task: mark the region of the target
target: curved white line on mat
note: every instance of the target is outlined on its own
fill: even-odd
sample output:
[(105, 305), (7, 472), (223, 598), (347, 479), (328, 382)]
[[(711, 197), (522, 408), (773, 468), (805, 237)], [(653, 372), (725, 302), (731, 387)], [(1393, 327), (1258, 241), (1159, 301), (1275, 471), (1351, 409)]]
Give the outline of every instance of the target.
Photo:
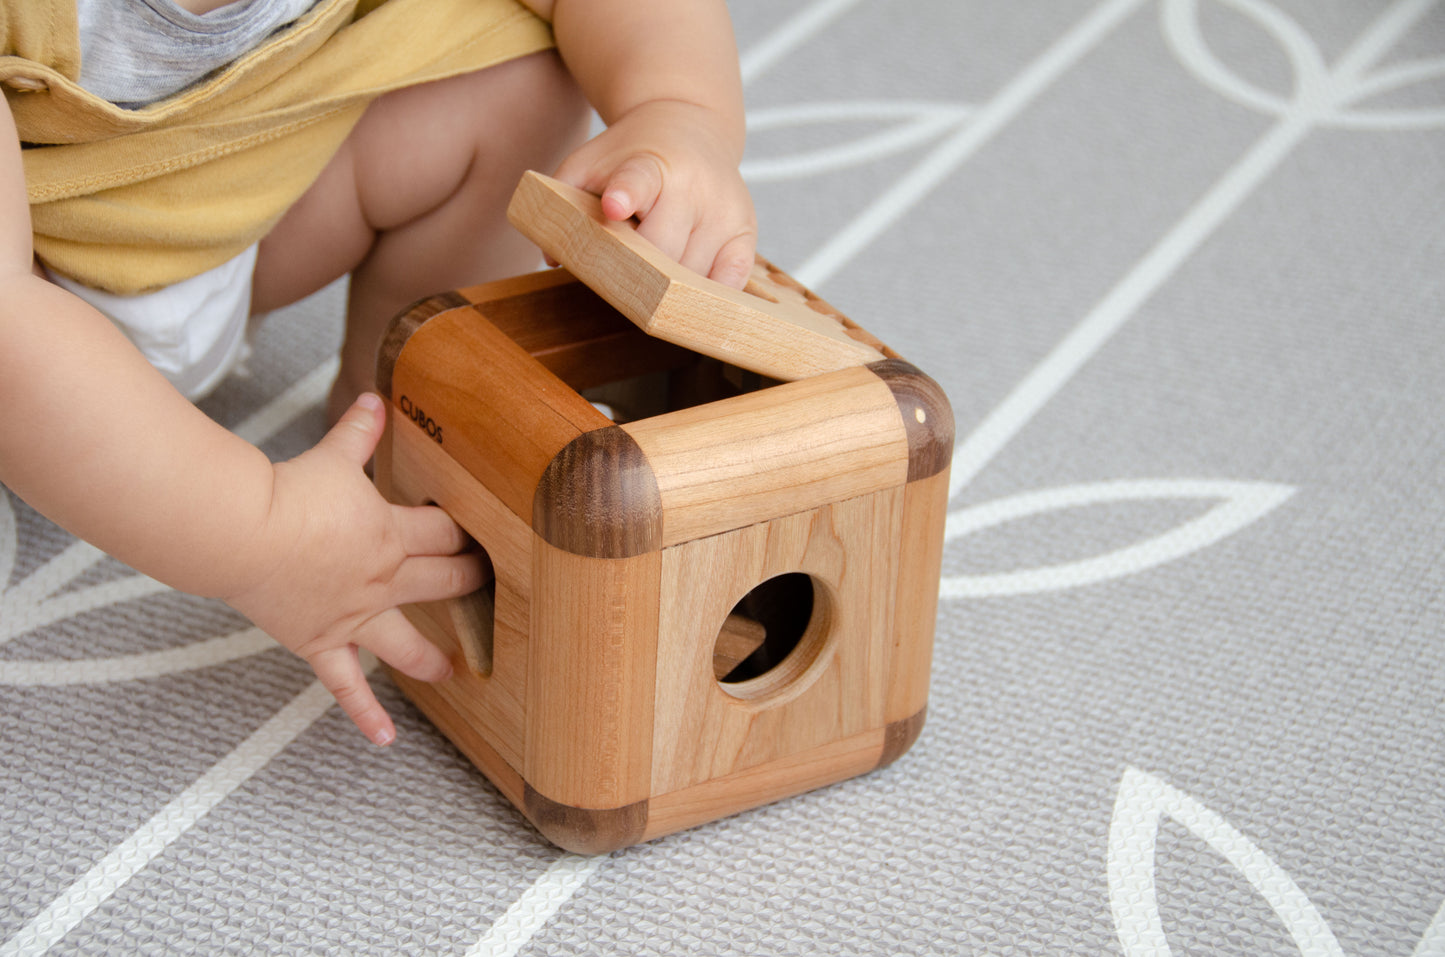
[(1127, 957), (1167, 957), (1172, 953), (1159, 918), (1155, 853), (1160, 820), (1166, 816), (1180, 824), (1220, 854), (1260, 893), (1284, 924), (1303, 957), (1343, 957), (1343, 952), (1328, 925), (1301, 889), (1278, 864), (1218, 814), (1154, 776), (1129, 767), (1121, 779), (1109, 832), (1107, 868), (1110, 905), (1119, 941)]
[(819, 33), (840, 16), (858, 4), (861, 0), (818, 0), (787, 20), (740, 56), (739, 61), (740, 73), (744, 84), (750, 83)]
[(865, 210), (792, 273), (800, 283), (815, 288), (827, 280), (896, 222), (1017, 116), (1141, 5), (1145, 0), (1109, 0), (1097, 6), (981, 107), (961, 130), (944, 141), (907, 174), (881, 193)]
[[(40, 954), (58, 942), (206, 814), (264, 766), (332, 707), (334, 699), (318, 680), (306, 688), (241, 743), (87, 871), (0, 947), (0, 957)], [(363, 667), (369, 672), (377, 665), (373, 657), (364, 654)]]
[(548, 867), (526, 891), (467, 953), (466, 957), (513, 957), (597, 871), (605, 860), (605, 856), (588, 856), (565, 854)]
[[(1327, 126), (1351, 130), (1374, 131), (1408, 131), (1445, 128), (1445, 107), (1393, 108), (1368, 108), (1363, 105), (1334, 112), (1323, 121)], [(1395, 69), (1382, 71), (1365, 79), (1349, 93), (1349, 103), (1361, 104), (1373, 97), (1410, 85), (1445, 78), (1445, 59), (1404, 64)]]
[(1295, 21), (1273, 6), (1254, 0), (1218, 0), (1259, 25), (1276, 43), (1291, 64), (1293, 90), (1283, 94), (1263, 90), (1241, 77), (1218, 59), (1202, 35), (1199, 22), (1198, 0), (1166, 0), (1161, 9), (1163, 35), (1177, 58), (1198, 80), (1234, 102), (1276, 117), (1284, 115), (1296, 103), (1318, 96), (1327, 72), (1322, 55), (1314, 41)]
[[(61, 619), (72, 613), (68, 608), (44, 608), (47, 596), (59, 590), (104, 558), (104, 553), (85, 542), (75, 541), (9, 589), (4, 587), (5, 578), (0, 578), (0, 645), (26, 632)], [(83, 591), (52, 599), (52, 603), (75, 602), (76, 614), (110, 603), (104, 600), (88, 602), (77, 598)], [(9, 514), (13, 533), (13, 514), (8, 507), (0, 511), (0, 533), (4, 533), (3, 520)], [(113, 586), (119, 583), (106, 583)]]
[(1408, 87), (1412, 85), (1425, 83), (1445, 77), (1445, 57), (1423, 60), (1414, 60), (1396, 64), (1376, 70), (1359, 81), (1349, 93), (1346, 102), (1356, 104), (1364, 100)]
[(278, 644), (258, 628), (250, 628), (237, 633), (160, 651), (91, 659), (34, 661), (0, 660), (0, 685), (29, 686), (62, 686), (80, 684), (105, 684), (150, 678), (217, 665), (278, 648)]
[[(1161, 10), (1165, 38), (1177, 58), (1198, 80), (1232, 101), (1278, 118), (1292, 112), (1310, 116), (1322, 126), (1360, 130), (1409, 130), (1434, 128), (1445, 125), (1445, 108), (1389, 108), (1374, 110), (1359, 108), (1359, 104), (1378, 95), (1445, 76), (1445, 61), (1434, 59), (1391, 65), (1370, 74), (1363, 73), (1383, 49), (1361, 48), (1356, 59), (1343, 58), (1332, 71), (1326, 68), (1318, 46), (1299, 24), (1277, 8), (1260, 0), (1217, 0), (1253, 20), (1271, 36), (1290, 61), (1294, 88), (1286, 95), (1265, 91), (1237, 74), (1216, 57), (1201, 34), (1198, 18), (1199, 0), (1166, 0)], [(1398, 7), (1387, 21), (1376, 24), (1375, 34), (1391, 44), (1411, 28), (1433, 0)]]
[(339, 368), (339, 358), (333, 357), (324, 361), (233, 429), (234, 433), (255, 445), (261, 445), (278, 433), (300, 415), (319, 404), (326, 396)]
[(1445, 109), (1421, 110), (1385, 110), (1347, 111), (1332, 115), (1322, 125), (1349, 130), (1372, 131), (1408, 131), (1445, 128)]
[[(743, 160), (739, 171), (750, 184), (805, 178), (871, 162), (897, 154), (937, 138), (962, 124), (972, 112), (972, 108), (961, 104), (901, 100), (897, 101), (851, 101), (797, 104), (749, 111), (748, 118), (749, 135), (770, 130), (810, 125), (867, 123), (868, 133), (824, 147), (784, 155), (753, 157)], [(878, 121), (894, 121), (882, 130), (875, 128)]]
[[(1234, 166), (1229, 169), (1107, 294), (955, 449), (950, 480), (950, 497), (969, 484), (1137, 311), (1215, 232), (1315, 126), (1318, 118), (1297, 111), (1285, 114)], [(1369, 27), (1336, 64), (1332, 79), (1345, 81), (1361, 72), (1413, 27), (1437, 0), (1400, 0)]]
[(0, 597), (0, 645), (20, 635), (53, 623), (125, 601), (135, 600), (171, 590), (166, 586), (144, 575), (133, 575), (125, 578), (65, 593), (54, 598), (33, 602), (27, 600), (27, 596), (14, 593)]
[(1053, 591), (1087, 585), (1131, 575), (1202, 550), (1257, 520), (1295, 493), (1294, 487), (1264, 482), (1186, 479), (1156, 479), (1091, 483), (1026, 492), (987, 502), (949, 513), (945, 533), (946, 541), (1019, 519), (1090, 506), (1152, 500), (1217, 499), (1220, 504), (1166, 532), (1120, 549), (1077, 561), (997, 573), (943, 576), (939, 595), (945, 598), (1005, 596)]
[(1413, 952), (1411, 957), (1445, 957), (1445, 901), (1442, 904)]
[(1445, 127), (1445, 107), (1368, 109), (1358, 106), (1372, 98), (1410, 86), (1437, 80), (1445, 76), (1445, 58), (1408, 62), (1377, 71), (1359, 82), (1347, 95), (1346, 102), (1355, 107), (1332, 115), (1329, 119), (1330, 126), (1357, 129), (1409, 130)]

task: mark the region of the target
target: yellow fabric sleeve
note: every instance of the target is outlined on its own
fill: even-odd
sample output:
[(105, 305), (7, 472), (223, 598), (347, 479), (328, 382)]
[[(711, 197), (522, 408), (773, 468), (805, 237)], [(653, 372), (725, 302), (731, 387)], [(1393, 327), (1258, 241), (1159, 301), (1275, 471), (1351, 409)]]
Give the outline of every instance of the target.
[(89, 286), (128, 295), (166, 286), (227, 261), (263, 237), (318, 176), (373, 98), (394, 89), (465, 73), (553, 46), (550, 27), (515, 0), (322, 0), (301, 19), (206, 82), (142, 110), (122, 110), (78, 87), (79, 56), (74, 0), (0, 0), (0, 79), (20, 133), (36, 253), (51, 268)]

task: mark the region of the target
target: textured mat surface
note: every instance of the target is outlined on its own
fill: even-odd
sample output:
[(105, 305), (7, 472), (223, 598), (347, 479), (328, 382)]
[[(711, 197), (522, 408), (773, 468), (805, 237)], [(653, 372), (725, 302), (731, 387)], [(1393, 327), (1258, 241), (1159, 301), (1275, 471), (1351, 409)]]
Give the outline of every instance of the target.
[[(602, 859), (552, 850), (380, 676), (376, 681), (401, 730), (393, 748), (370, 749), (297, 662), (221, 606), (171, 593), (69, 538), (7, 494), (0, 502), (0, 954), (156, 953), (537, 954), (1176, 954), (1445, 955), (1445, 53), (1445, 3), (1422, 0), (933, 0), (735, 0), (753, 129), (747, 171), (761, 211), (763, 252), (936, 377), (952, 397), (959, 429), (929, 720), (919, 744), (889, 769)], [(282, 458), (315, 441), (340, 323), (338, 288), (278, 315), (264, 329), (249, 378), (229, 380), (204, 409)]]

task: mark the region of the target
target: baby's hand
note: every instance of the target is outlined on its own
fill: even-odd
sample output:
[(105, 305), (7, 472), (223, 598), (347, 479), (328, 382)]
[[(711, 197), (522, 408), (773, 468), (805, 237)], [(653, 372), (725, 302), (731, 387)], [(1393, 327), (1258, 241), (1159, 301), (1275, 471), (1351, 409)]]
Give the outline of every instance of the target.
[(558, 179), (601, 196), (604, 215), (619, 222), (635, 216), (639, 221), (638, 231), (665, 254), (709, 278), (737, 288), (745, 286), (754, 262), (757, 226), (750, 194), (738, 171), (736, 153), (713, 111), (681, 101), (655, 100), (635, 107), (566, 159), (555, 174)]
[(363, 394), (318, 445), (289, 462), (276, 465), (271, 508), (265, 529), (259, 533), (270, 562), (257, 581), (226, 601), (274, 638), (307, 661), (357, 727), (378, 745), (388, 744), (395, 736), (394, 726), (367, 683), (358, 658), (358, 648), (365, 648), (402, 672), (423, 681), (442, 681), (452, 670), (446, 655), (421, 635), (396, 606), (400, 604), (456, 597), (473, 592), (484, 583), (480, 558), (461, 554), (467, 537), (439, 507), (406, 508), (386, 502), (362, 472), (382, 434), (386, 418), (380, 398)]

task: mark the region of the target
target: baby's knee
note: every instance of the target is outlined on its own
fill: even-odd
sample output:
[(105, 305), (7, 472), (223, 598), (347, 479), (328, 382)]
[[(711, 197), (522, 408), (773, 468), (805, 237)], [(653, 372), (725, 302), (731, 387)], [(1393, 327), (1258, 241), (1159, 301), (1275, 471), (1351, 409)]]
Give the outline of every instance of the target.
[[(483, 135), (493, 138), (500, 134), (518, 137), (530, 144), (544, 157), (567, 151), (581, 144), (587, 136), (591, 114), (589, 105), (577, 84), (555, 51), (547, 51), (512, 61), (495, 69), (503, 72), (491, 93), (500, 97), (507, 115), (505, 127), (484, 131)], [(560, 162), (561, 154), (554, 157)]]
[[(549, 170), (587, 138), (590, 116), (588, 102), (554, 50), (528, 55), (451, 79), (392, 93), (380, 105), (379, 112), (418, 128), (424, 137), (437, 130), (446, 130), (450, 145), (467, 150), (473, 158), (468, 161), (473, 173), (485, 175), (488, 170), (530, 168)], [(386, 136), (386, 148), (394, 148), (395, 136)], [(432, 121), (418, 117), (421, 113), (432, 117)]]

